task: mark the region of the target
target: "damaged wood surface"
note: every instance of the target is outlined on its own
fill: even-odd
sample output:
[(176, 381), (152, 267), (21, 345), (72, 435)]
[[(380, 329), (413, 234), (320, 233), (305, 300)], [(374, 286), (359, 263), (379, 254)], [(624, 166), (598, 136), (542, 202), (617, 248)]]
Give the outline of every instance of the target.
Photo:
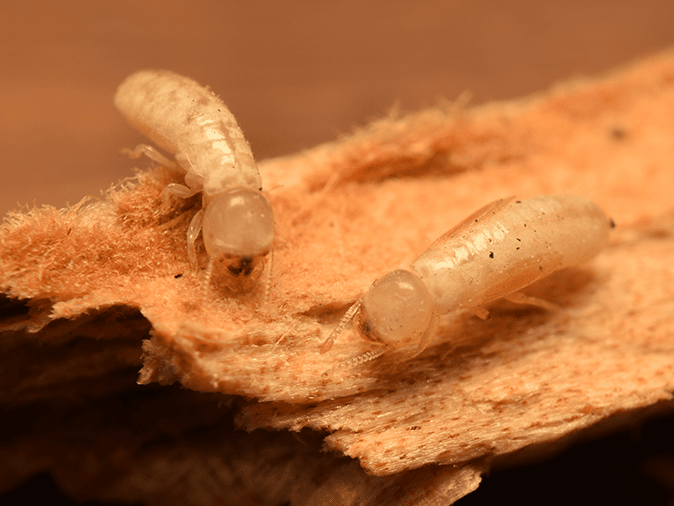
[[(161, 191), (172, 176), (161, 168), (146, 170), (97, 199), (63, 210), (45, 208), (9, 214), (0, 233), (0, 284), (10, 316), (3, 321), (0, 401), (18, 404), (52, 396), (55, 391), (84, 389), (94, 374), (80, 363), (100, 350), (110, 356), (98, 379), (140, 363), (140, 342), (151, 325), (151, 339), (144, 341), (140, 383), (178, 383), (194, 391), (239, 395), (250, 399), (236, 417), (239, 427), (301, 430), (306, 427), (328, 432), (323, 445), (358, 459), (365, 472), (376, 475), (460, 469), (476, 479), (450, 472), (443, 478), (457, 498), (475, 488), (487, 461), (528, 448), (544, 448), (600, 422), (615, 427), (649, 407), (670, 407), (674, 382), (674, 169), (674, 53), (667, 52), (602, 78), (572, 82), (528, 99), (470, 109), (452, 104), (406, 116), (385, 118), (347, 137), (291, 157), (262, 162), (262, 179), (277, 220), (272, 283), (267, 301), (261, 291), (235, 295), (202, 288), (203, 272), (190, 272), (185, 239), (187, 224), (200, 204), (198, 197), (162, 206)], [(489, 307), (493, 318), (485, 322), (464, 311), (444, 317), (432, 345), (411, 361), (393, 352), (351, 370), (325, 371), (372, 348), (348, 327), (328, 353), (319, 354), (320, 346), (349, 307), (380, 274), (408, 265), (440, 235), (487, 202), (511, 195), (523, 197), (563, 193), (586, 196), (601, 205), (617, 224), (606, 250), (589, 264), (555, 274), (525, 291), (562, 307), (555, 313), (501, 302)], [(89, 347), (83, 355), (71, 350), (29, 358), (32, 348), (59, 349), (68, 343)], [(109, 325), (128, 317), (131, 326), (126, 337), (111, 334)], [(45, 375), (44, 367), (62, 373)]]

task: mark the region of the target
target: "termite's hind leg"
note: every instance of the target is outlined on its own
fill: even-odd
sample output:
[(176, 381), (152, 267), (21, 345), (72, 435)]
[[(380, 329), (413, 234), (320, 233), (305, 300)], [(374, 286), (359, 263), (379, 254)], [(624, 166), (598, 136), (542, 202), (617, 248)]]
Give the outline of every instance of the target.
[(482, 307), (476, 306), (478, 307), (471, 307), (470, 310), (474, 315), (483, 320), (487, 320), (491, 318), (489, 311), (485, 309)]
[[(196, 248), (195, 243), (202, 229), (203, 209), (197, 212), (192, 219), (188, 228), (187, 235), (187, 248), (190, 264), (195, 272), (198, 270), (198, 263), (196, 253)], [(211, 261), (209, 265), (207, 281), (210, 281), (210, 271), (212, 270)]]
[(507, 300), (516, 304), (530, 305), (544, 309), (551, 312), (556, 312), (560, 310), (560, 306), (539, 298), (526, 295), (520, 292), (516, 292), (503, 297)]
[(168, 194), (173, 195), (180, 198), (189, 198), (196, 194), (201, 190), (196, 189), (192, 189), (184, 185), (176, 183), (171, 183), (166, 186), (162, 192), (162, 194), (167, 196)]
[(132, 150), (127, 148), (122, 149), (122, 153), (127, 154), (130, 158), (137, 159), (144, 155), (163, 166), (169, 169), (178, 170), (180, 167), (178, 163), (167, 158), (152, 146), (141, 144)]
[(170, 197), (174, 196), (185, 199), (189, 198), (198, 193), (201, 190), (195, 190), (183, 185), (176, 183), (170, 183), (163, 189), (161, 193), (162, 199), (162, 204), (163, 212), (168, 212), (170, 208)]

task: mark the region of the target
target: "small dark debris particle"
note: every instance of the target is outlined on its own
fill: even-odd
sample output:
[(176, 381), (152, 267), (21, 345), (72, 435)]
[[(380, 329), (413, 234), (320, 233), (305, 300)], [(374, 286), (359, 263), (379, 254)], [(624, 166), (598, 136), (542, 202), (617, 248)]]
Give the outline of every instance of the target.
[(183, 274), (182, 273), (174, 275), (174, 278), (177, 279), (183, 276)]
[(610, 228), (616, 228), (616, 224), (614, 220), (611, 218), (609, 218), (609, 222)]
[(611, 138), (617, 141), (623, 140), (626, 137), (627, 133), (624, 127), (616, 126), (610, 129), (610, 134)]
[(490, 258), (494, 258), (494, 253), (492, 252), (490, 252), (489, 256)]
[(371, 336), (372, 332), (372, 327), (371, 322), (370, 322), (366, 320), (360, 323), (360, 331), (366, 336)]

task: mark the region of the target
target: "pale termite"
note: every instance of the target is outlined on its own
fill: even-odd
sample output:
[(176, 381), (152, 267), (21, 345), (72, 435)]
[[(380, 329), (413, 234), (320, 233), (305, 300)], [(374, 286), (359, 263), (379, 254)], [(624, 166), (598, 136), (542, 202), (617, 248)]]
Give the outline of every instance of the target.
[(221, 263), (238, 282), (230, 286), (242, 285), (241, 281), (259, 277), (264, 265), (266, 256), (272, 251), (275, 223), (271, 205), (262, 193), (261, 178), (248, 143), (231, 112), (213, 92), (189, 78), (164, 70), (142, 70), (131, 75), (120, 85), (114, 99), (115, 105), (132, 126), (159, 146), (175, 156), (175, 163), (167, 159), (149, 145), (139, 145), (131, 154), (137, 157), (143, 154), (169, 167), (176, 167), (184, 173), (185, 185), (172, 183), (166, 187), (165, 193), (185, 198), (202, 192), (202, 208), (194, 216), (187, 231), (187, 253), (193, 268), (198, 266), (195, 243), (202, 229), (204, 245), (209, 258), (206, 274), (206, 287), (210, 284), (215, 263)]
[(498, 200), (482, 208), (445, 233), (412, 263), (409, 270), (395, 270), (376, 280), (369, 289), (349, 310), (338, 326), (321, 346), (321, 353), (327, 352), (348, 322), (357, 313), (359, 335), (381, 346), (336, 367), (349, 367), (375, 359), (387, 351), (396, 348), (416, 346), (413, 357), (422, 352), (432, 340), (435, 332), (438, 316), (463, 308), (469, 308), (483, 318), (487, 315), (484, 305), (501, 298), (508, 298), (516, 302), (551, 308), (554, 304), (517, 293), (521, 289), (558, 270), (586, 262), (598, 254), (606, 245), (610, 229), (613, 225), (599, 206), (584, 197), (557, 195), (518, 200), (514, 197)]

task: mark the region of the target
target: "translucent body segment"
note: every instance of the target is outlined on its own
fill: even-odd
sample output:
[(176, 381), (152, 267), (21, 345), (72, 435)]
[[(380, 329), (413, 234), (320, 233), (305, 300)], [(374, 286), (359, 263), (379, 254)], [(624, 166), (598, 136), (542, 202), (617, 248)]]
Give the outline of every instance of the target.
[(395, 270), (376, 280), (361, 300), (359, 323), (361, 333), (369, 340), (395, 346), (402, 346), (419, 342), (431, 324), (435, 311), (435, 305), (432, 297), (423, 281), (415, 274), (406, 270)]
[(560, 269), (582, 263), (597, 255), (606, 245), (611, 222), (600, 207), (584, 197), (557, 195), (518, 200), (513, 197), (489, 204), (443, 235), (412, 263), (411, 268), (426, 284), (440, 313), (445, 313), (464, 307), (476, 307), (513, 293)]
[(193, 80), (169, 71), (159, 70), (143, 70), (130, 75), (119, 87), (113, 102), (127, 120), (141, 133), (163, 148), (175, 155), (177, 160), (186, 172), (185, 180), (190, 189), (203, 190), (205, 201), (228, 186), (242, 186), (261, 190), (261, 178), (249, 146), (232, 113), (216, 95)]

